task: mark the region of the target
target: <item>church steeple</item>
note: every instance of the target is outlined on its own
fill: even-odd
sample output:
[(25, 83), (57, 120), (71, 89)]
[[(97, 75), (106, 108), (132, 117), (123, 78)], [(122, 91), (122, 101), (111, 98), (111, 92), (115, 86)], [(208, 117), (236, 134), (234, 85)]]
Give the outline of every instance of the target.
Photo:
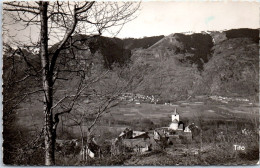
[(179, 114), (177, 113), (177, 109), (175, 107), (174, 114), (175, 115)]
[(172, 115), (172, 121), (176, 120), (175, 119), (179, 121), (179, 114), (177, 113), (177, 109), (175, 107), (174, 113)]

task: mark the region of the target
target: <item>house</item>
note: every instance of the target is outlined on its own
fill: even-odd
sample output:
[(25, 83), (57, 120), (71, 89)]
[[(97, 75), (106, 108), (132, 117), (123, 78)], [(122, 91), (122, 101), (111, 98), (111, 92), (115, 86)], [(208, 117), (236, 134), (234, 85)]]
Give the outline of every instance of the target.
[(87, 159), (90, 157), (90, 158), (99, 157), (100, 157), (101, 153), (100, 146), (98, 145), (97, 144), (94, 139), (93, 137), (88, 144), (83, 147), (85, 148), (81, 150), (80, 154)]
[(152, 149), (155, 150), (161, 149), (166, 147), (168, 144), (168, 138), (169, 138), (167, 133), (169, 133), (166, 130), (166, 128), (161, 128), (154, 130), (153, 134), (153, 138), (151, 138)]
[(178, 126), (178, 130), (184, 131), (185, 130), (185, 126), (184, 122), (180, 121), (179, 120)]
[(120, 139), (127, 139), (132, 138), (133, 134), (133, 130), (128, 128), (126, 128), (123, 132), (122, 131), (118, 137)]
[(148, 134), (148, 132), (137, 131), (133, 131), (132, 138), (133, 139), (143, 138), (144, 139), (150, 138)]
[(145, 152), (150, 150), (150, 147), (151, 145), (149, 141), (150, 137), (148, 134), (148, 132), (136, 131), (131, 130), (133, 129), (126, 128), (112, 143), (112, 153), (117, 154), (115, 153), (120, 153), (120, 151), (132, 150), (132, 151), (137, 152)]
[(168, 137), (169, 135), (168, 127), (161, 127), (163, 128), (158, 128), (155, 130), (154, 131), (154, 137), (152, 137), (156, 140), (159, 140), (163, 138), (164, 137)]
[(201, 129), (193, 123), (188, 126), (188, 127), (191, 131), (192, 136), (192, 140), (199, 140), (200, 136), (199, 136), (201, 132)]
[(151, 150), (151, 144), (149, 140), (150, 139), (143, 140), (145, 139), (124, 139), (123, 138), (122, 143), (124, 146), (125, 147), (131, 149), (135, 152), (140, 153), (146, 152)]
[(94, 151), (92, 151), (86, 146), (84, 150), (85, 150), (87, 155), (89, 156), (87, 157), (94, 158), (95, 156), (95, 155)]
[(123, 132), (122, 131), (118, 137), (120, 139), (136, 139), (141, 138), (146, 139), (151, 137), (148, 136), (148, 132), (138, 131), (133, 131), (132, 129), (126, 128)]
[(160, 140), (161, 138), (161, 136), (159, 132), (154, 130), (154, 139), (156, 140)]
[(191, 131), (188, 126), (186, 128), (185, 126), (184, 132), (189, 133), (191, 133)]

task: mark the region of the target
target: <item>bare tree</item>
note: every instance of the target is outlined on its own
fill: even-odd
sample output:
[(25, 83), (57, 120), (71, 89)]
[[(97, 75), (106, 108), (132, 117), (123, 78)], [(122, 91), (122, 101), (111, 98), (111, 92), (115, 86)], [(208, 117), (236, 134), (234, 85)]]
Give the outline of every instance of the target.
[[(73, 113), (67, 114), (68, 118), (68, 122), (71, 122), (79, 128), (81, 135), (81, 141), (82, 151), (84, 152), (82, 158), (84, 162), (87, 157), (84, 148), (90, 140), (89, 138), (91, 137), (96, 129), (97, 124), (103, 116), (110, 112), (112, 108), (118, 105), (122, 102), (122, 93), (131, 91), (133, 86), (137, 86), (142, 82), (143, 78), (143, 74), (140, 74), (138, 70), (134, 67), (130, 66), (125, 67), (115, 67), (111, 70), (105, 71), (103, 75), (98, 75), (99, 79), (94, 81), (90, 85), (91, 90), (95, 90), (95, 93), (91, 94), (87, 94), (85, 98), (79, 101), (76, 108), (74, 108)], [(109, 78), (106, 77), (109, 76)]]
[[(16, 82), (21, 81), (29, 78), (33, 76), (41, 77), (42, 85), (41, 91), (43, 91), (43, 101), (44, 105), (43, 110), (45, 115), (44, 124), (45, 152), (45, 165), (55, 165), (55, 151), (56, 129), (59, 122), (59, 116), (63, 114), (71, 112), (74, 106), (76, 101), (87, 87), (82, 80), (79, 82), (73, 95), (66, 96), (54, 103), (54, 88), (58, 80), (65, 80), (63, 79), (59, 79), (59, 74), (61, 71), (57, 65), (57, 60), (60, 59), (62, 50), (67, 49), (72, 47), (76, 41), (72, 37), (77, 34), (83, 33), (92, 36), (99, 36), (110, 28), (113, 27), (118, 27), (118, 31), (126, 23), (130, 21), (134, 18), (134, 13), (139, 9), (139, 4), (127, 2), (62, 2), (58, 1), (54, 2), (43, 1), (35, 2), (5, 2), (3, 6), (4, 11), (4, 35), (9, 41), (18, 46), (35, 52), (41, 63), (40, 69), (35, 68), (33, 64), (26, 60), (26, 55), (24, 58), (32, 72), (25, 75)], [(18, 41), (16, 37), (11, 35), (8, 29), (12, 27), (16, 27), (20, 28), (12, 31), (18, 34), (24, 31), (27, 33), (24, 39)], [(63, 111), (55, 112), (55, 108), (65, 100), (71, 102), (65, 106)], [(59, 41), (58, 45), (52, 45)], [(50, 51), (50, 46), (53, 49)]]

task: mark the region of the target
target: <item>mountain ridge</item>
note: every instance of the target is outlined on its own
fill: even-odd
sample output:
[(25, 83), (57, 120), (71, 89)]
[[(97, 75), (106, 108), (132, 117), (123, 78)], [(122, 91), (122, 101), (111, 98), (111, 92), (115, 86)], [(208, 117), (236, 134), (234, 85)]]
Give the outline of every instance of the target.
[[(95, 65), (99, 65), (100, 68), (95, 71), (102, 71), (105, 69), (112, 69), (115, 63), (121, 67), (126, 66), (140, 67), (140, 73), (144, 73), (144, 82), (139, 86), (133, 89), (133, 92), (149, 95), (158, 95), (163, 99), (176, 100), (185, 99), (191, 95), (198, 94), (208, 94), (242, 96), (246, 96), (253, 95), (257, 97), (258, 89), (258, 78), (257, 74), (259, 67), (258, 49), (259, 39), (259, 31), (256, 29), (233, 29), (220, 32), (213, 31), (200, 33), (186, 34), (175, 33), (168, 36), (163, 36), (147, 37), (143, 39), (136, 39), (132, 38), (124, 39), (104, 37), (91, 37), (84, 35), (72, 36), (75, 40), (74, 54), (80, 59), (85, 60), (93, 57)], [(61, 53), (65, 56), (73, 54), (69, 50), (65, 50)], [(58, 64), (64, 64), (67, 59), (59, 59)], [(80, 46), (86, 49), (79, 50)], [(91, 65), (86, 61), (83, 64)], [(219, 72), (212, 71), (217, 68)], [(50, 48), (50, 52), (54, 49), (55, 48)], [(213, 73), (216, 77), (212, 78)], [(235, 83), (233, 88), (232, 83)]]

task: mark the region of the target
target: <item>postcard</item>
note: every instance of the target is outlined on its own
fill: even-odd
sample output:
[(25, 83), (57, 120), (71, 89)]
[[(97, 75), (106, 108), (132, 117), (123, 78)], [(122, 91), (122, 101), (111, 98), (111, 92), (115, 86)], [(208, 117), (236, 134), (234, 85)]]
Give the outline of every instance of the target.
[(16, 1), (3, 1), (2, 19), (3, 105), (3, 164), (21, 166), (25, 165), (48, 166), (169, 166), (183, 165), (187, 166), (226, 165), (257, 165), (259, 160), (259, 3), (243, 1), (189, 1)]

